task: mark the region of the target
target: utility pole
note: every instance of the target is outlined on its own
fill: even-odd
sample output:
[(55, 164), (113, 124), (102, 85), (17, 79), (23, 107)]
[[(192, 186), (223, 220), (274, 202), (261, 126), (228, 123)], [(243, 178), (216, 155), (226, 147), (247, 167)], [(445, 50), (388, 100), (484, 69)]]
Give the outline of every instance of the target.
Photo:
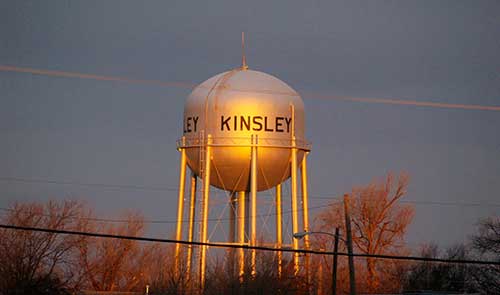
[(346, 235), (347, 241), (348, 255), (350, 283), (350, 295), (356, 295), (355, 277), (355, 273), (353, 257), (352, 235), (351, 228), (350, 205), (350, 200), (348, 194), (344, 194), (344, 205), (345, 217)]
[(336, 295), (336, 288), (337, 270), (337, 266), (338, 254), (337, 256), (338, 250), (339, 233), (339, 229), (338, 226), (335, 230), (334, 250), (333, 260), (332, 271), (332, 295)]

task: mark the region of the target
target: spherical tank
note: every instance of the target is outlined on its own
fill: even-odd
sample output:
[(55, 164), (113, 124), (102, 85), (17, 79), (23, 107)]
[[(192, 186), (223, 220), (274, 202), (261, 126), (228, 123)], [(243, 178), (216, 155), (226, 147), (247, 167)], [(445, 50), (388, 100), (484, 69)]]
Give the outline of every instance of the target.
[[(297, 158), (299, 164), (310, 145), (304, 139), (304, 106), (301, 98), (292, 88), (282, 81), (266, 73), (243, 69), (235, 69), (215, 76), (198, 85), (189, 96), (185, 103), (183, 129), (183, 137), (177, 145), (186, 149), (187, 165), (200, 177), (200, 163), (205, 162), (203, 145), (208, 143), (211, 148), (210, 185), (229, 191), (249, 191), (252, 144), (257, 145), (257, 191), (268, 190), (290, 177), (290, 157), (293, 146), (298, 149)], [(252, 142), (252, 136), (257, 138)]]

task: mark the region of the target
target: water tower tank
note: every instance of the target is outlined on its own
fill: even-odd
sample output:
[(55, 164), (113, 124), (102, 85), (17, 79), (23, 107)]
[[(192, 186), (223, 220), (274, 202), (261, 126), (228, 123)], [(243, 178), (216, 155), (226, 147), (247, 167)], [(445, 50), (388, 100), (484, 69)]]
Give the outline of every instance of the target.
[(187, 164), (195, 174), (200, 175), (200, 163), (204, 162), (202, 148), (207, 142), (207, 137), (210, 133), (212, 150), (210, 184), (221, 189), (229, 191), (249, 191), (252, 135), (257, 135), (258, 152), (257, 157), (257, 191), (268, 190), (290, 177), (290, 158), (292, 146), (298, 148), (298, 165), (301, 162), (305, 151), (310, 149), (304, 137), (304, 104), (298, 93), (284, 82), (271, 75), (258, 71), (243, 69), (235, 69), (212, 77), (199, 85), (194, 89), (185, 102), (183, 129), (183, 137), (178, 143), (179, 147), (186, 147)]

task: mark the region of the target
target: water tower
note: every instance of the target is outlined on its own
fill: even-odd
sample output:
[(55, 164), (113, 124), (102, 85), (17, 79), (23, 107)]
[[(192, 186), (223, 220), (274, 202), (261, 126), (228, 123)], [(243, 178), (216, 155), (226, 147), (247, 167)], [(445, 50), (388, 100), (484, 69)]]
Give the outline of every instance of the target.
[[(183, 240), (183, 224), (186, 172), (186, 166), (191, 170), (191, 181), (187, 241), (193, 241), (195, 213), (197, 204), (196, 188), (197, 178), (201, 179), (202, 195), (199, 201), (201, 216), (199, 242), (207, 242), (210, 185), (231, 193), (231, 200), (229, 240), (224, 242), (253, 246), (257, 245), (257, 204), (258, 192), (272, 189), (276, 189), (276, 247), (281, 248), (283, 242), (282, 235), (282, 183), (290, 178), (291, 192), (292, 230), (296, 232), (309, 230), (306, 156), (310, 150), (310, 144), (305, 140), (304, 129), (304, 106), (299, 94), (284, 82), (269, 74), (248, 69), (243, 53), (242, 67), (213, 76), (195, 88), (185, 102), (183, 129), (183, 136), (177, 143), (177, 147), (181, 154), (176, 239)], [(207, 252), (207, 246), (200, 246), (199, 251), (199, 282), (202, 289), (204, 287)], [(241, 248), (238, 252), (238, 266), (240, 277), (245, 273), (245, 252)], [(191, 272), (193, 250), (188, 246), (186, 262), (187, 274)], [(298, 208), (298, 170), (301, 170), (302, 208)], [(256, 270), (256, 250), (251, 250), (250, 271), (253, 276)], [(180, 244), (177, 243), (175, 253), (176, 269), (178, 269), (181, 252)], [(299, 257), (296, 253), (293, 260), (295, 272), (300, 271)], [(293, 239), (293, 249), (299, 249), (298, 240)], [(279, 259), (278, 271), (281, 272), (281, 255), (277, 255)], [(306, 235), (305, 248), (309, 249), (309, 242)], [(298, 221), (300, 211), (302, 215), (302, 222)], [(244, 238), (247, 230), (249, 239)], [(237, 219), (237, 240), (235, 236)], [(304, 227), (299, 229), (299, 222)]]

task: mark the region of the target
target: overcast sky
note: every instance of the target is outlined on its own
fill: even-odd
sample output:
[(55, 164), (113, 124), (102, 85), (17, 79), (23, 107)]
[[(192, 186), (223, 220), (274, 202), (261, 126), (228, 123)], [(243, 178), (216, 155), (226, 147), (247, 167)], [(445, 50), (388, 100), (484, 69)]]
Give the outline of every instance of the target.
[[(311, 215), (318, 213), (330, 200), (391, 171), (406, 171), (412, 176), (406, 200), (414, 202), (416, 214), (407, 236), (410, 247), (431, 241), (446, 245), (467, 240), (479, 218), (500, 214), (500, 111), (471, 110), (367, 103), (317, 98), (321, 95), (366, 98), (380, 98), (458, 104), (500, 106), (500, 1), (207, 1), (0, 1), (0, 65), (160, 81), (199, 83), (216, 74), (240, 65), (240, 31), (246, 31), (248, 64), (250, 68), (276, 75), (302, 94), (306, 110), (306, 136), (314, 145), (309, 158)], [(143, 212), (147, 219), (175, 220), (179, 157), (174, 141), (181, 136), (183, 104), (190, 91), (186, 88), (73, 78), (0, 71), (0, 208), (14, 201), (74, 198), (85, 200), (102, 217), (116, 217), (123, 208), (135, 208)], [(170, 223), (153, 226), (152, 235), (171, 236), (174, 227)], [(213, 216), (217, 217), (224, 204), (224, 195), (219, 192), (213, 196)], [(264, 196), (258, 199), (262, 214), (271, 209), (273, 199)], [(147, 187), (141, 190), (129, 187), (83, 186), (75, 183), (114, 184)], [(59, 183), (13, 181), (5, 178), (54, 181)]]

